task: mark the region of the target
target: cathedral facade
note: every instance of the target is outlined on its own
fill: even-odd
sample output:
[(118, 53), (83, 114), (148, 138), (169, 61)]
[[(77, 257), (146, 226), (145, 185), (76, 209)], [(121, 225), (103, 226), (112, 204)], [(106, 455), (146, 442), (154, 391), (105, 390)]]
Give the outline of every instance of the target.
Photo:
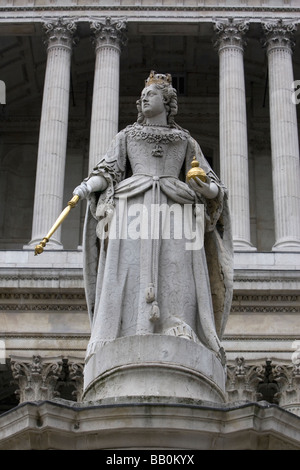
[(269, 402), (300, 417), (300, 194), (299, 175), (300, 65), (300, 6), (298, 0), (63, 0), (0, 0), (0, 207), (0, 412), (4, 413), (26, 401), (49, 400), (59, 396), (63, 399), (80, 401), (85, 353), (90, 334), (82, 274), (82, 236), (86, 205), (80, 201), (47, 243), (42, 254), (35, 256), (35, 247), (47, 234), (52, 225), (72, 196), (73, 189), (83, 180), (103, 155), (112, 139), (121, 129), (137, 120), (136, 101), (151, 70), (170, 74), (178, 95), (178, 114), (175, 121), (194, 137), (212, 167), (228, 187), (234, 249), (234, 292), (231, 311), (223, 339), (227, 362), (227, 401)]

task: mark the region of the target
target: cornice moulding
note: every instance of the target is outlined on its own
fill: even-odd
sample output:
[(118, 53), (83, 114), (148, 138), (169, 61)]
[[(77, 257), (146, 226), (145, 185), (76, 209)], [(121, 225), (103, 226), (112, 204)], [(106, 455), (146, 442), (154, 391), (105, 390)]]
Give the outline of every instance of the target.
[[(96, 16), (97, 18), (110, 16), (114, 19), (122, 18), (132, 22), (175, 22), (188, 21), (194, 23), (227, 19), (229, 17), (233, 17), (237, 20), (247, 19), (250, 23), (256, 23), (270, 18), (275, 19), (282, 19), (289, 20), (294, 19), (299, 22), (300, 5), (299, 7), (238, 6), (165, 6), (161, 5), (151, 6), (112, 6), (90, 5), (52, 5), (13, 6), (13, 5), (0, 6), (1, 19), (0, 23), (6, 23), (19, 21), (23, 23), (29, 22), (37, 23), (61, 18), (65, 13), (65, 17), (80, 22), (91, 22)], [(24, 12), (29, 12), (28, 16), (24, 16)]]
[(300, 12), (300, 7), (294, 6), (270, 6), (264, 5), (258, 6), (242, 5), (244, 6), (234, 5), (229, 6), (221, 5), (177, 5), (179, 6), (171, 5), (96, 5), (92, 4), (88, 5), (55, 5), (50, 3), (47, 5), (21, 5), (23, 6), (9, 5), (1, 6), (0, 10), (7, 11), (22, 11), (61, 10), (76, 10), (80, 11), (84, 10), (107, 11), (179, 11), (226, 11), (252, 12), (254, 11), (263, 12)]

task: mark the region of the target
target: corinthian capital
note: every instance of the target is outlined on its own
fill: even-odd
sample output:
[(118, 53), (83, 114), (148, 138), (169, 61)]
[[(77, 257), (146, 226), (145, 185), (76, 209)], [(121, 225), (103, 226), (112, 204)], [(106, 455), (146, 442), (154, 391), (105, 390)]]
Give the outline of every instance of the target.
[(292, 23), (284, 23), (281, 19), (273, 22), (266, 22), (262, 24), (263, 29), (265, 36), (263, 41), (263, 45), (267, 47), (269, 52), (273, 48), (283, 47), (285, 48), (292, 49), (294, 45), (293, 36), (297, 29), (296, 24)]
[(235, 21), (231, 18), (224, 22), (218, 21), (215, 22), (214, 27), (217, 39), (215, 43), (215, 47), (220, 51), (222, 48), (229, 47), (240, 47), (242, 50), (246, 43), (244, 39), (244, 34), (248, 31), (249, 27), (249, 23), (244, 21)]
[(76, 32), (77, 26), (74, 21), (65, 21), (62, 19), (57, 20), (59, 21), (48, 22), (43, 25), (46, 36), (46, 43), (48, 48), (55, 46), (60, 46), (65, 47), (71, 49), (72, 45), (74, 41), (74, 33)]
[(300, 368), (299, 364), (291, 364), (283, 365), (281, 364), (274, 367), (274, 379), (279, 385), (279, 399), (280, 397), (279, 405), (284, 408), (297, 415), (300, 416)]
[(121, 49), (121, 47), (126, 45), (127, 41), (126, 30), (127, 28), (125, 20), (113, 20), (109, 17), (102, 20), (93, 21), (90, 26), (95, 36), (95, 44), (96, 48), (104, 46), (113, 46)]
[(232, 402), (242, 400), (256, 401), (258, 397), (257, 387), (263, 381), (264, 371), (262, 366), (253, 364), (251, 365), (246, 363), (243, 357), (237, 357), (235, 360), (235, 364), (228, 364), (227, 369), (227, 378), (226, 389), (228, 402)]
[(57, 383), (62, 371), (63, 362), (61, 357), (44, 358), (44, 359), (39, 356), (34, 356), (30, 358), (11, 356), (11, 368), (13, 377), (19, 388), (16, 393), (19, 395), (20, 403), (27, 401), (34, 401), (51, 399), (58, 395), (55, 390)]

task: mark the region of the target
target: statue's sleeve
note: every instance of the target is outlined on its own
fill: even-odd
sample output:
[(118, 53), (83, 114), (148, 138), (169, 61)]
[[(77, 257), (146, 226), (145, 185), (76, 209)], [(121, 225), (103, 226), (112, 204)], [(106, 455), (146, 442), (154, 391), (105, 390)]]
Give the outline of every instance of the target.
[(85, 181), (88, 181), (89, 178), (96, 175), (100, 175), (104, 177), (108, 184), (106, 190), (101, 193), (92, 193), (89, 202), (90, 210), (93, 216), (98, 220), (102, 217), (109, 214), (114, 205), (113, 197), (114, 195), (114, 189), (115, 185), (124, 179), (125, 175), (127, 153), (126, 150), (126, 135), (124, 131), (120, 131), (112, 141), (105, 155), (94, 168), (91, 173)]
[(209, 165), (203, 154), (199, 145), (191, 138), (188, 145), (186, 161), (187, 166), (186, 171), (190, 168), (190, 164), (195, 154), (200, 166), (206, 172), (214, 183), (218, 186), (219, 190), (217, 197), (213, 199), (199, 200), (199, 203), (204, 203), (205, 207), (206, 227), (204, 243), (210, 282), (216, 330), (220, 340), (222, 337), (230, 311), (233, 289), (233, 248), (232, 239), (231, 222), (228, 199), (228, 190)]
[(107, 178), (112, 178), (114, 182), (118, 182), (123, 179), (126, 165), (126, 135), (124, 131), (121, 131), (115, 136), (110, 145), (104, 156), (100, 160), (91, 173), (87, 179), (92, 176), (101, 174)]
[(106, 190), (101, 193), (92, 193), (89, 198), (87, 206), (83, 235), (83, 268), (84, 282), (87, 305), (90, 321), (92, 323), (94, 314), (94, 310), (96, 295), (96, 287), (99, 257), (101, 242), (97, 235), (97, 227), (100, 219), (104, 217), (110, 217), (113, 211), (114, 201), (114, 186), (125, 177), (126, 159), (126, 141), (124, 132), (120, 132), (113, 140), (108, 150), (105, 155), (95, 167), (89, 176), (86, 181), (91, 177), (97, 175), (102, 175), (106, 180), (108, 184)]
[(223, 210), (224, 201), (227, 197), (227, 190), (210, 166), (203, 153), (198, 143), (194, 139), (189, 138), (186, 156), (186, 174), (191, 167), (191, 163), (194, 156), (195, 156), (200, 166), (214, 183), (218, 186), (218, 195), (212, 199), (208, 199), (196, 193), (196, 199), (199, 204), (204, 204), (205, 210), (205, 232), (211, 232), (216, 229), (222, 229), (219, 223)]

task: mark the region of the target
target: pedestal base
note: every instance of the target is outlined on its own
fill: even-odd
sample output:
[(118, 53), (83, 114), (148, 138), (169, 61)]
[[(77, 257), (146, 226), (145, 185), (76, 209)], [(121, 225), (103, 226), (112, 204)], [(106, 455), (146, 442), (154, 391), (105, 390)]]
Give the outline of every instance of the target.
[(296, 239), (281, 238), (281, 239), (276, 242), (272, 248), (272, 251), (285, 252), (299, 252), (300, 250), (300, 241)]
[(225, 399), (225, 371), (218, 357), (205, 347), (183, 338), (154, 334), (119, 338), (103, 346), (98, 352), (91, 356), (86, 364), (84, 374), (84, 386), (83, 401), (96, 401), (108, 398), (128, 397), (163, 396), (200, 400), (213, 403), (223, 403)]
[[(195, 455), (195, 450), (300, 450), (300, 418), (276, 406), (265, 402), (253, 403), (234, 403), (215, 406), (204, 405), (196, 402), (177, 399), (146, 397), (144, 401), (138, 401), (133, 398), (120, 400), (108, 399), (99, 404), (76, 403), (58, 399), (51, 401), (24, 403), (0, 416), (0, 450), (104, 450), (97, 454), (97, 465), (107, 465), (106, 455), (119, 456), (122, 449), (129, 455), (137, 457), (143, 455), (142, 464), (147, 460), (150, 465), (150, 454), (157, 455), (165, 451), (186, 455), (192, 450), (190, 455)], [(199, 453), (199, 460), (192, 462), (199, 467), (203, 464), (203, 456)], [(144, 454), (145, 450), (149, 452), (148, 456)]]

